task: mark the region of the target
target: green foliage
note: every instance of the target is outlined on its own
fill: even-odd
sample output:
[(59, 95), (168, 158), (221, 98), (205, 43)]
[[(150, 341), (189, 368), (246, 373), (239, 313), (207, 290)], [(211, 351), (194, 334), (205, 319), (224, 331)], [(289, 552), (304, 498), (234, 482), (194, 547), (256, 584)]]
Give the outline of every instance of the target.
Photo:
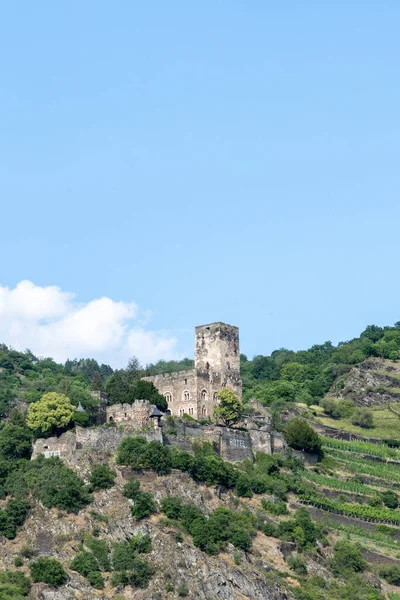
[(321, 454), (321, 441), (318, 435), (308, 424), (305, 420), (296, 418), (291, 420), (286, 426), (284, 433), (285, 440), (290, 447), (299, 450)]
[(152, 496), (150, 493), (141, 491), (139, 482), (135, 479), (131, 478), (124, 487), (124, 495), (135, 502), (131, 508), (132, 515), (138, 520), (148, 517), (153, 513), (156, 512), (156, 506)]
[(396, 586), (400, 586), (400, 565), (383, 565), (379, 570), (379, 575), (383, 578), (389, 583)]
[(27, 418), (27, 424), (29, 428), (41, 434), (47, 434), (58, 429), (66, 428), (70, 422), (74, 411), (74, 407), (69, 398), (63, 394), (58, 394), (54, 392), (49, 392), (42, 397), (39, 401), (32, 404), (29, 407)]
[(307, 567), (303, 557), (298, 554), (293, 554), (287, 561), (289, 566), (296, 574), (301, 575), (303, 576), (307, 574)]
[(17, 569), (18, 568), (22, 566), (23, 566), (24, 562), (22, 557), (20, 556), (16, 556), (14, 559), (14, 565)]
[(270, 514), (271, 514), (279, 516), (284, 515), (288, 515), (289, 513), (288, 509), (287, 508), (286, 502), (280, 501), (276, 503), (269, 501), (264, 498), (262, 498), (261, 503), (264, 510)]
[(91, 501), (91, 497), (88, 493), (85, 485), (81, 479), (57, 457), (54, 457), (46, 459), (42, 456), (34, 460), (22, 465), (20, 470), (10, 474), (6, 481), (6, 489), (12, 489), (15, 494), (20, 495), (24, 495), (30, 491), (33, 496), (45, 506), (49, 508), (56, 507), (71, 512), (77, 512)]
[(112, 584), (114, 587), (121, 586), (123, 587), (129, 585), (135, 588), (146, 588), (153, 574), (153, 569), (146, 560), (136, 557), (132, 562), (132, 568), (128, 571), (117, 572), (112, 575)]
[(93, 571), (88, 573), (87, 578), (90, 585), (96, 589), (103, 589), (104, 587), (104, 580), (102, 575), (101, 572), (97, 571)]
[(171, 519), (180, 521), (188, 533), (192, 535), (194, 544), (209, 554), (215, 554), (225, 546), (227, 542), (232, 543), (235, 547), (246, 551), (251, 548), (252, 536), (256, 534), (255, 523), (255, 518), (249, 513), (237, 513), (224, 508), (219, 508), (213, 511), (208, 519), (194, 504), (183, 504), (179, 498), (171, 497), (163, 499), (161, 506), (162, 511)]
[(367, 564), (362, 555), (359, 547), (345, 540), (342, 540), (337, 543), (334, 548), (334, 554), (331, 563), (331, 567), (334, 573), (339, 574), (344, 574), (349, 571), (356, 572), (361, 572), (365, 570), (367, 566)]
[(35, 582), (43, 582), (57, 588), (67, 582), (67, 576), (60, 562), (54, 558), (46, 557), (41, 557), (30, 564), (30, 569), (32, 580)]
[(31, 583), (30, 579), (24, 576), (22, 572), (7, 570), (5, 571), (0, 571), (0, 600), (21, 600), (29, 595), (31, 587)]
[(220, 402), (214, 408), (214, 415), (217, 421), (222, 420), (226, 426), (230, 426), (240, 420), (243, 410), (242, 402), (230, 388), (226, 387), (217, 392), (217, 398)]
[(80, 551), (75, 557), (71, 563), (70, 568), (85, 577), (90, 573), (94, 571), (99, 570), (99, 566), (97, 561), (92, 553), (85, 551)]
[(160, 442), (153, 441), (149, 443), (142, 437), (124, 438), (119, 447), (117, 455), (117, 463), (131, 466), (134, 470), (151, 469), (160, 474), (166, 474), (170, 472), (171, 466), (170, 453), (168, 447), (163, 446)]
[(324, 410), (327, 415), (335, 419), (347, 418), (351, 416), (354, 412), (355, 408), (354, 403), (349, 400), (336, 400), (332, 398), (323, 398), (320, 403)]
[(0, 431), (0, 456), (7, 460), (25, 458), (29, 459), (32, 451), (32, 433), (25, 427), (18, 425), (6, 424)]
[(278, 528), (278, 534), (280, 538), (292, 541), (296, 544), (297, 548), (301, 550), (313, 548), (317, 540), (321, 540), (324, 536), (324, 530), (323, 526), (315, 523), (311, 518), (307, 510), (303, 508), (296, 510), (294, 519), (292, 519), (280, 522)]
[(110, 468), (107, 464), (98, 464), (93, 467), (91, 471), (90, 478), (90, 485), (91, 491), (96, 491), (102, 489), (108, 489), (114, 486), (114, 482), (116, 475), (115, 471)]
[(396, 493), (392, 491), (388, 490), (389, 491), (386, 491), (381, 494), (381, 498), (383, 503), (387, 508), (394, 509), (398, 508), (399, 504), (398, 497)]
[(131, 404), (137, 399), (147, 400), (154, 404), (162, 411), (167, 410), (168, 406), (164, 396), (162, 396), (152, 382), (146, 381), (139, 378), (145, 373), (140, 368), (140, 366), (135, 360), (128, 369), (115, 371), (112, 376), (108, 379), (106, 386), (106, 391), (109, 396), (109, 401), (111, 404), (122, 403), (127, 403)]
[(373, 415), (371, 411), (367, 409), (361, 408), (357, 408), (354, 413), (352, 417), (351, 421), (353, 425), (357, 425), (364, 428), (369, 428), (373, 427)]

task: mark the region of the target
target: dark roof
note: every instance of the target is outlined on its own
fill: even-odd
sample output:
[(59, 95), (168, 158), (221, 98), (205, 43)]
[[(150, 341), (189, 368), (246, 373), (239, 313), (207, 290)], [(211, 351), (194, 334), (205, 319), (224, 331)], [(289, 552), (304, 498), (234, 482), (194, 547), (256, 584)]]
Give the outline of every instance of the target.
[(163, 416), (163, 413), (155, 406), (151, 415), (149, 416), (152, 417), (159, 417)]

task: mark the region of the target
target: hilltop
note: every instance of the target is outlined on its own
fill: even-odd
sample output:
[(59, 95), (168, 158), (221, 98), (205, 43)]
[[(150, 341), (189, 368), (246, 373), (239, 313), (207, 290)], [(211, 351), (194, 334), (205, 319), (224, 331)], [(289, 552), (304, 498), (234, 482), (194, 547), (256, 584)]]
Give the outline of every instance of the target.
[[(165, 399), (140, 376), (191, 369), (192, 360), (162, 362), (143, 368), (134, 358), (125, 369), (115, 371), (90, 359), (70, 360), (65, 365), (0, 346), (0, 600), (144, 599), (158, 600), (182, 598), (252, 600), (400, 600), (400, 437), (398, 433), (400, 360), (400, 330), (397, 326), (384, 328), (370, 326), (356, 339), (334, 346), (329, 342), (296, 353), (285, 349), (249, 360), (241, 355), (245, 417), (270, 414), (274, 431), (290, 446), (279, 445), (277, 454), (256, 453), (241, 462), (224, 462), (212, 442), (186, 438), (176, 448), (173, 441), (194, 419), (168, 417), (161, 425), (171, 443), (166, 445), (154, 440), (149, 430), (133, 431), (122, 423), (97, 422), (101, 392), (108, 394), (109, 404), (129, 403), (139, 396), (162, 408)], [(61, 458), (30, 457), (37, 433), (26, 427), (26, 409), (48, 393), (68, 398), (85, 412), (74, 412), (69, 422), (44, 434), (58, 436), (57, 445), (73, 448)], [(249, 435), (245, 421), (233, 425), (240, 440)], [(294, 443), (289, 431), (304, 431), (304, 445), (299, 437)], [(317, 454), (302, 452), (306, 445), (314, 447)], [(208, 431), (207, 423), (191, 425)], [(307, 422), (319, 433), (317, 437)]]

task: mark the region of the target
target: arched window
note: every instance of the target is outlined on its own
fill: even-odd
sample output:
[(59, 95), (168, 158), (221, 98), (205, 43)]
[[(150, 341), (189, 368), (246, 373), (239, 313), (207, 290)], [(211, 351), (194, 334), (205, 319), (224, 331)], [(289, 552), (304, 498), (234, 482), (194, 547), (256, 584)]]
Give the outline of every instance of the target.
[(201, 399), (204, 403), (207, 399), (207, 394), (206, 390), (202, 390), (201, 395)]
[(109, 418), (109, 422), (113, 422), (113, 418), (111, 415)]
[(217, 392), (214, 392), (213, 397), (214, 402), (217, 402), (218, 400), (217, 396)]
[(191, 406), (189, 409), (189, 415), (193, 416), (194, 412), (194, 410)]
[(184, 413), (184, 409), (180, 408), (179, 411), (179, 416), (182, 416)]
[(190, 395), (189, 391), (185, 391), (183, 395), (184, 402), (185, 401), (189, 401), (190, 397)]
[(207, 416), (207, 411), (206, 406), (203, 406), (201, 410), (202, 416)]
[(168, 392), (164, 394), (165, 398), (167, 402), (167, 403), (171, 403), (172, 401), (172, 394), (169, 392)]

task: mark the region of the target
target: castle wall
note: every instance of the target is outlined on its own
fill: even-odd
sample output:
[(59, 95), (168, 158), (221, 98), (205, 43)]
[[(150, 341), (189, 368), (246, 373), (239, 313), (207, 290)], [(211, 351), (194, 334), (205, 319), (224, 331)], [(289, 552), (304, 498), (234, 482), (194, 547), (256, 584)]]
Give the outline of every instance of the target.
[(106, 408), (106, 420), (109, 424), (110, 422), (121, 423), (125, 423), (129, 422), (134, 428), (139, 430), (148, 428), (152, 425), (150, 415), (152, 413), (153, 407), (147, 400), (135, 400), (134, 404), (117, 404), (111, 405)]
[(171, 414), (180, 416), (186, 413), (197, 419), (198, 414), (197, 379), (196, 372), (193, 368), (192, 370), (182, 371), (171, 373), (161, 374), (142, 378), (152, 382), (158, 390), (160, 394), (167, 398), (168, 406), (169, 410), (171, 410)]

